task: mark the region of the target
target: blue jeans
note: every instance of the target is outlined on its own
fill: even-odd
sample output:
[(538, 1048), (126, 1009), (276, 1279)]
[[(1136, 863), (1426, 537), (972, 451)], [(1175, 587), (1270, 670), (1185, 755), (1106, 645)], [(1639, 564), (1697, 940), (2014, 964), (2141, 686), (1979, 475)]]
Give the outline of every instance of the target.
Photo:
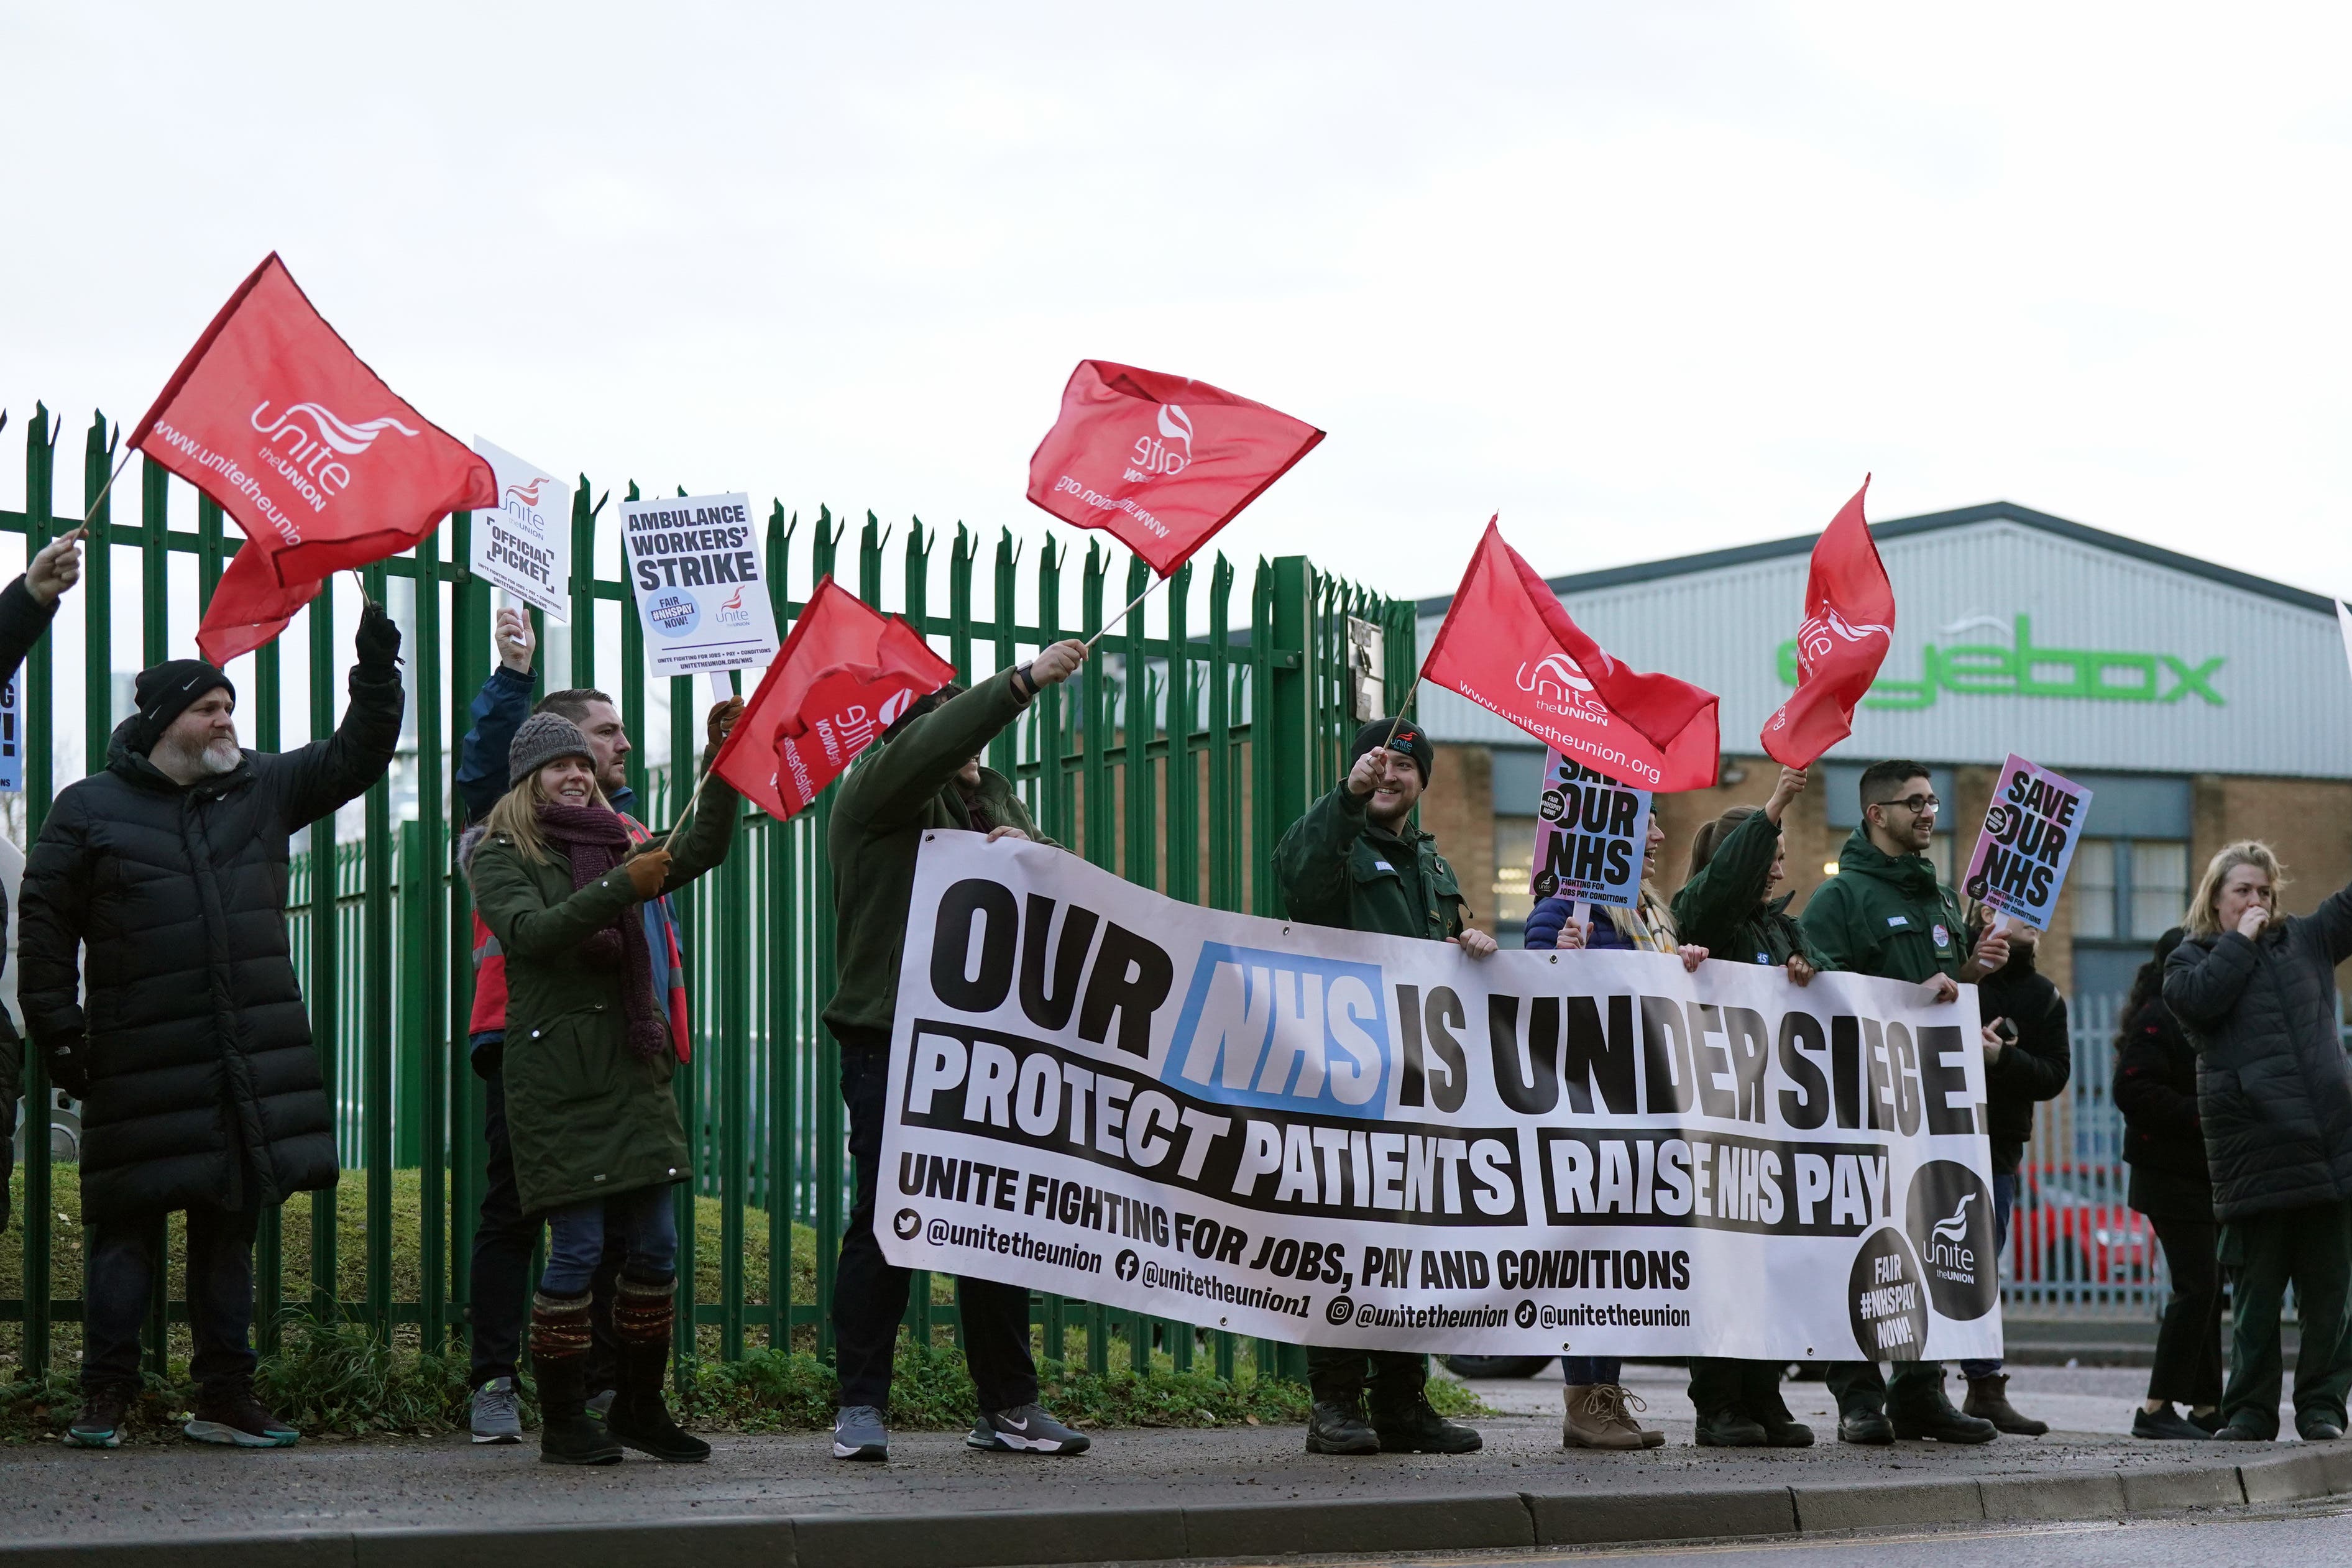
[[(1993, 1191), (1996, 1228), (1996, 1255), (2005, 1254), (2012, 1208), (2019, 1180), (2015, 1173), (1993, 1176)], [(2001, 1373), (2005, 1363), (2000, 1359), (1967, 1359), (1958, 1364), (1965, 1378), (1974, 1379), (1996, 1375)]]
[(1621, 1382), (1622, 1358), (1562, 1356), (1561, 1366), (1564, 1385), (1572, 1386), (1617, 1384)]
[(554, 1209), (548, 1214), (549, 1240), (547, 1260), (538, 1286), (541, 1293), (551, 1297), (575, 1298), (588, 1295), (604, 1250), (608, 1229), (626, 1248), (625, 1273), (648, 1283), (667, 1283), (674, 1279), (677, 1245), (673, 1187), (664, 1185)]

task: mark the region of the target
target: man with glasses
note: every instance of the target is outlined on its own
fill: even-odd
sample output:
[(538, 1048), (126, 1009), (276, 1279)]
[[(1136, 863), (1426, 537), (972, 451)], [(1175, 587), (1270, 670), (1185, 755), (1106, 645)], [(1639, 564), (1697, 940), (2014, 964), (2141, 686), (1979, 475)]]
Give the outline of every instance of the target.
[[(1937, 1003), (1957, 1001), (1961, 983), (1973, 983), (2002, 967), (2008, 957), (2008, 938), (1990, 928), (1970, 954), (1959, 903), (1952, 889), (1940, 883), (1927, 855), (1939, 807), (1925, 764), (1892, 758), (1872, 764), (1860, 779), (1863, 821), (1843, 848), (1836, 875), (1813, 894), (1801, 919), (1807, 935), (1835, 969), (1921, 984)], [(1962, 1413), (1948, 1400), (1940, 1364), (1897, 1361), (1891, 1384), (1873, 1361), (1832, 1364), (1826, 1381), (1839, 1403), (1841, 1442), (1885, 1445), (1899, 1437), (1981, 1444), (1998, 1435), (1993, 1422)]]

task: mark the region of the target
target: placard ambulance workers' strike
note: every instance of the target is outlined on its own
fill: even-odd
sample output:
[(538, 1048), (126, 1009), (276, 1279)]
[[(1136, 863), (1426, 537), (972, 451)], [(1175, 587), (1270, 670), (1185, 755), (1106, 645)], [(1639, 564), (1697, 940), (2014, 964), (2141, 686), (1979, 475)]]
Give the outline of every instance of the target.
[(655, 497), (622, 503), (622, 533), (625, 560), (646, 634), (650, 674), (658, 677), (766, 666), (780, 650), (773, 613), (761, 576), (747, 495), (737, 493), (699, 497)]
[(1672, 954), (1504, 952), (1475, 962), (1449, 945), (1357, 934), (1183, 905), (1052, 848), (936, 831), (920, 846), (895, 1023), (876, 1234), (891, 1262), (1017, 1283), (1286, 1342), (1454, 1352), (1835, 1360), (1998, 1355), (2001, 1344), (1980, 1049), (1973, 990), (1937, 1006), (1915, 985), (1826, 973), (1801, 990), (1775, 968), (1710, 963), (1691, 976)]

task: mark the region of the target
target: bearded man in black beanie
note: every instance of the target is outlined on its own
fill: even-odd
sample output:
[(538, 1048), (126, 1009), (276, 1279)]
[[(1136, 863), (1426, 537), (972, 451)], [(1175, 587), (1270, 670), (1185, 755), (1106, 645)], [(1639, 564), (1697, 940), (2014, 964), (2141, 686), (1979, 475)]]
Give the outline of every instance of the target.
[[(1293, 920), (1356, 931), (1455, 943), (1473, 957), (1485, 958), (1498, 949), (1493, 936), (1466, 925), (1469, 914), (1454, 873), (1411, 816), (1430, 779), (1434, 751), (1419, 724), (1383, 717), (1364, 726), (1355, 737), (1348, 777), (1293, 824), (1276, 849), (1275, 862), (1286, 911)], [(1356, 1454), (1375, 1452), (1467, 1453), (1483, 1446), (1477, 1431), (1441, 1418), (1426, 1400), (1427, 1356), (1419, 1354), (1310, 1346), (1307, 1353), (1313, 1405), (1307, 1439), (1309, 1453)]]
[(371, 601), (358, 628), (348, 710), (334, 735), (293, 751), (263, 755), (238, 747), (233, 685), (224, 671), (199, 660), (173, 660), (139, 674), (136, 712), (116, 727), (103, 768), (58, 792), (23, 875), (20, 996), (28, 1033), (58, 1085), (84, 1103), (80, 1218), (94, 1232), (85, 1266), (83, 1409), (68, 1431), (68, 1444), (111, 1448), (140, 1385), (140, 1333), (162, 1257), (165, 1214), (185, 1210), (187, 1296), (200, 1393), (186, 1437), (241, 1448), (289, 1446), (299, 1434), (257, 1402), (252, 1386), (253, 1245), (259, 1215), (296, 1192), (332, 1186), (339, 1172), (332, 1124), (284, 920), (290, 834), (361, 794), (384, 774), (397, 744), (404, 706), (397, 627)]

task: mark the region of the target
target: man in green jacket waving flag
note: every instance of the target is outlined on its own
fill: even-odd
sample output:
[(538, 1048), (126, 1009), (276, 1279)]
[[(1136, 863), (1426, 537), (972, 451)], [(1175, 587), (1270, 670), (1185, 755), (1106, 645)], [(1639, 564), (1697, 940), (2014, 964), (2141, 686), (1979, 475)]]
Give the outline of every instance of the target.
[[(1497, 951), (1494, 938), (1467, 925), (1456, 874), (1437, 852), (1435, 839), (1409, 820), (1428, 781), (1433, 748), (1420, 726), (1381, 717), (1362, 727), (1355, 739), (1348, 778), (1294, 822), (1276, 849), (1275, 862), (1285, 908), (1293, 920), (1361, 932), (1457, 943), (1475, 958)], [(1427, 1357), (1414, 1353), (1309, 1346), (1307, 1352), (1313, 1401), (1306, 1447), (1310, 1453), (1356, 1454), (1376, 1452), (1466, 1453), (1483, 1446), (1478, 1432), (1440, 1417), (1426, 1400)], [(1364, 1419), (1368, 1361), (1370, 1420)]]
[[(1939, 882), (1927, 855), (1939, 805), (1926, 765), (1893, 758), (1870, 765), (1859, 780), (1863, 820), (1842, 850), (1837, 874), (1814, 893), (1802, 915), (1804, 932), (1833, 968), (1926, 985), (1937, 1002), (1957, 1001), (1961, 982), (1973, 983), (2007, 963), (2008, 940), (1990, 927), (1971, 955), (1965, 946), (1967, 929), (1955, 892)], [(1944, 1393), (1941, 1364), (1898, 1361), (1890, 1385), (1874, 1361), (1832, 1364), (1826, 1382), (1840, 1404), (1839, 1438), (1845, 1443), (1885, 1444), (1899, 1437), (1980, 1444), (1997, 1436), (1993, 1423), (1959, 1412)]]
[[(1047, 646), (1032, 661), (965, 690), (951, 685), (911, 704), (846, 777), (834, 805), (828, 838), (835, 887), (838, 986), (822, 1016), (841, 1046), (841, 1083), (857, 1183), (849, 1223), (843, 1235), (833, 1305), (840, 1396), (832, 1452), (837, 1459), (880, 1460), (887, 1458), (887, 1409), (898, 1331), (908, 1302), (911, 1272), (887, 1263), (873, 1231), (897, 989), (918, 856), (927, 831), (961, 830), (1045, 842), (1006, 777), (981, 766), (980, 754), (1045, 687), (1066, 680), (1086, 657), (1085, 644), (1073, 639)], [(1084, 1452), (1090, 1440), (1038, 1407), (1026, 1287), (960, 1278), (957, 1281), (961, 1339), (982, 1409), (966, 1445), (978, 1449), (1067, 1455)]]

